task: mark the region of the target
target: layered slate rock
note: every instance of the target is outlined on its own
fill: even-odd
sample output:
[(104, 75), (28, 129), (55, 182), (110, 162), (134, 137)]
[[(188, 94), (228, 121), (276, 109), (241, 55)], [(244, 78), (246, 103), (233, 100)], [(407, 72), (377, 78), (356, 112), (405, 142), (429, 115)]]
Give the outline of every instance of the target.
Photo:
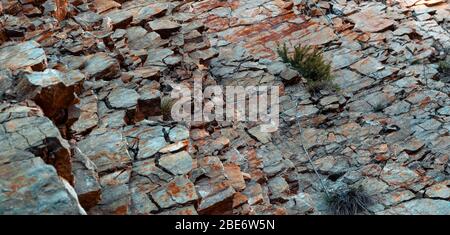
[(21, 99), (30, 99), (35, 101), (43, 110), (46, 116), (54, 120), (61, 119), (60, 115), (64, 115), (63, 112), (78, 101), (76, 92), (80, 91), (83, 84), (84, 78), (84, 74), (77, 70), (70, 71), (69, 73), (65, 73), (52, 69), (46, 69), (45, 71), (28, 73), (23, 75), (23, 79), (20, 80), (15, 88)]
[(100, 201), (101, 197), (101, 187), (99, 181), (99, 177), (96, 165), (85, 155), (78, 148), (74, 148), (74, 154), (72, 158), (72, 170), (75, 180), (74, 188), (78, 196), (81, 205), (87, 210), (95, 206)]
[(98, 106), (97, 108), (98, 99), (96, 95), (92, 92), (87, 92), (79, 96), (80, 100), (79, 104), (75, 104), (68, 109), (68, 121), (73, 122), (70, 127), (70, 131), (76, 134), (83, 134), (91, 130), (98, 125), (99, 120), (98, 113)]
[(40, 71), (46, 68), (47, 64), (47, 58), (45, 52), (41, 47), (36, 41), (29, 41), (21, 43), (14, 45), (15, 44), (10, 44), (0, 48), (0, 60), (1, 62), (0, 69), (9, 69), (13, 70), (31, 68), (31, 69)]
[(103, 129), (104, 130), (99, 130), (91, 133), (88, 137), (77, 143), (76, 147), (84, 154), (94, 163), (97, 168), (98, 172), (109, 171), (123, 168), (127, 166), (131, 163), (131, 158), (128, 152), (126, 141), (122, 133), (118, 131), (110, 131)]
[(2, 106), (0, 118), (1, 127), (0, 148), (2, 151), (13, 150), (18, 150), (29, 151), (42, 158), (46, 163), (54, 166), (60, 176), (61, 176), (71, 183), (73, 183), (73, 176), (71, 170), (71, 156), (70, 147), (67, 140), (63, 139), (59, 131), (49, 119), (45, 116), (40, 108), (31, 103), (24, 103), (20, 104), (7, 104)]
[(388, 18), (380, 8), (375, 6), (376, 7), (369, 7), (357, 13), (350, 15), (349, 18), (351, 20), (355, 23), (355, 28), (361, 31), (373, 33), (382, 31), (394, 25), (395, 21)]
[(139, 95), (136, 91), (132, 89), (122, 88), (119, 88), (115, 89), (110, 93), (108, 97), (108, 101), (109, 105), (113, 108), (120, 109), (125, 109), (133, 107), (135, 107), (140, 96)]
[(10, 70), (1, 70), (0, 73), (0, 99), (4, 99), (2, 98), (9, 92), (12, 90), (13, 82), (13, 77)]
[(191, 157), (188, 152), (184, 151), (166, 156), (162, 156), (159, 160), (159, 165), (174, 175), (184, 175), (188, 173), (192, 170), (192, 166), (193, 162)]
[[(345, 1), (315, 1), (318, 5), (305, 1), (228, 1), (214, 0), (192, 1), (115, 0), (67, 1), (48, 0), (38, 6), (27, 1), (3, 1), (0, 36), (0, 71), (0, 121), (0, 147), (30, 150), (50, 164), (64, 139), (58, 139), (56, 146), (49, 137), (55, 130), (72, 144), (63, 148), (71, 151), (72, 167), (67, 169), (74, 177), (73, 187), (81, 205), (90, 214), (243, 214), (329, 214), (323, 185), (332, 192), (359, 187), (376, 200), (363, 214), (447, 214), (449, 153), (448, 119), (448, 81), (436, 62), (444, 59), (450, 40), (445, 23), (449, 15), (445, 1)], [(260, 132), (260, 122), (209, 121), (182, 123), (171, 120), (162, 104), (179, 83), (192, 88), (194, 77), (202, 81), (203, 88), (210, 85), (278, 86), (280, 93), (280, 127), (273, 133)], [(341, 91), (325, 90), (310, 93), (301, 74), (279, 60), (275, 49), (284, 43), (289, 47), (301, 44), (314, 46), (323, 51), (325, 59), (331, 63), (334, 81)], [(31, 98), (40, 108), (27, 101), (13, 112), (5, 110)], [(43, 142), (36, 147), (28, 147), (35, 137)], [(43, 162), (34, 161), (28, 168), (41, 167)], [(43, 133), (36, 134), (37, 126), (45, 126)], [(13, 162), (26, 162), (24, 155)], [(13, 123), (5, 129), (4, 123), (19, 119)], [(19, 47), (28, 47), (31, 51), (21, 52)], [(48, 118), (37, 122), (29, 117)], [(25, 122), (36, 128), (27, 127), (21, 130)], [(67, 207), (57, 204), (65, 214)], [(12, 162), (9, 157), (4, 163), (9, 166)]]
[(100, 178), (99, 182), (101, 186), (102, 190), (101, 195), (101, 199), (95, 207), (91, 208), (88, 212), (90, 214), (103, 214), (124, 215), (128, 214), (130, 209), (129, 206), (131, 202), (131, 197), (129, 189), (130, 168), (126, 168), (121, 170), (110, 173), (107, 173)]
[(0, 214), (31, 215), (82, 215), (86, 213), (79, 203), (74, 190), (70, 184), (62, 178), (58, 176), (56, 170), (52, 166), (45, 163), (42, 158), (34, 156), (32, 153), (17, 150), (9, 151), (2, 151), (0, 153), (0, 185), (2, 189), (0, 193)]
[(83, 72), (90, 78), (99, 79), (111, 79), (117, 76), (119, 72), (119, 65), (117, 61), (105, 53), (98, 53), (93, 55), (86, 58), (86, 62), (84, 66)]
[(417, 199), (407, 202), (403, 203), (399, 205), (389, 209), (385, 211), (380, 212), (380, 214), (395, 215), (450, 215), (450, 201), (441, 200), (421, 199)]

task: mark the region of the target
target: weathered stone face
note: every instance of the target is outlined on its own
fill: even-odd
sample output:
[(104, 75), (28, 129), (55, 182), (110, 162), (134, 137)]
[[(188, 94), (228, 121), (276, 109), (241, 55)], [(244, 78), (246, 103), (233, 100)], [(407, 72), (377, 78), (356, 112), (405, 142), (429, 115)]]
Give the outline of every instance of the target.
[(382, 31), (392, 26), (395, 22), (384, 15), (384, 12), (379, 10), (379, 8), (374, 7), (372, 8), (368, 8), (361, 11), (355, 14), (350, 15), (349, 18), (351, 20), (355, 23), (355, 28), (361, 31), (365, 32), (369, 32), (373, 33)]
[(101, 187), (99, 183), (99, 178), (96, 165), (86, 156), (78, 148), (74, 148), (74, 153), (72, 157), (72, 170), (75, 180), (74, 188), (78, 196), (81, 205), (87, 210), (93, 207), (100, 201), (101, 197)]
[(46, 55), (44, 51), (37, 42), (33, 41), (28, 41), (15, 45), (13, 44), (0, 49), (0, 60), (1, 62), (0, 69), (9, 69), (13, 70), (31, 68), (39, 71), (45, 69), (47, 64), (47, 59)]
[[(212, 214), (332, 214), (325, 199), (325, 191), (337, 192), (360, 188), (375, 201), (363, 214), (449, 214), (448, 166), (449, 160), (449, 89), (447, 75), (436, 62), (446, 58), (445, 48), (450, 48), (450, 36), (445, 24), (450, 15), (447, 1), (355, 1), (312, 1), (245, 0), (161, 1), (143, 0), (41, 1), (24, 0), (20, 1), (0, 1), (0, 139), (0, 185), (7, 190), (0, 191), (0, 214), (167, 214), (171, 215)], [(165, 103), (179, 83), (193, 89), (193, 78), (201, 79), (203, 88), (210, 85), (249, 86), (278, 86), (280, 95), (280, 127), (273, 133), (261, 132), (261, 122), (214, 121), (177, 122), (170, 119), (171, 104)], [(311, 90), (301, 72), (281, 61), (276, 49), (286, 43), (288, 50), (299, 44), (312, 46), (322, 51), (325, 61), (330, 63), (334, 84), (327, 89)], [(246, 112), (235, 111), (235, 116), (244, 117)], [(195, 98), (204, 103), (211, 100)]]
[(98, 171), (100, 172), (122, 168), (128, 165), (131, 161), (128, 151), (125, 139), (121, 133), (117, 131), (113, 132), (105, 131), (102, 133), (92, 133), (85, 139), (77, 143), (77, 146), (81, 152), (87, 156), (96, 166)]
[(9, 159), (8, 163), (0, 163), (0, 174), (1, 176), (0, 185), (3, 190), (0, 194), (0, 208), (1, 214), (34, 215), (50, 214), (59, 215), (81, 215), (86, 213), (80, 205), (76, 196), (72, 194), (73, 188), (68, 183), (64, 183), (64, 179), (60, 178), (55, 170), (52, 166), (45, 164), (41, 157), (36, 157), (29, 152), (17, 151), (2, 152), (0, 158), (2, 162), (7, 158)]
[(73, 184), (73, 176), (71, 170), (71, 154), (67, 140), (63, 139), (59, 131), (49, 119), (43, 116), (42, 110), (35, 106), (26, 104), (20, 105), (7, 105), (1, 108), (2, 116), (0, 122), (2, 127), (2, 131), (0, 143), (0, 150), (5, 151), (16, 149), (17, 150), (29, 151), (42, 158), (46, 163), (54, 166), (58, 172), (58, 174)]
[(70, 71), (69, 73), (64, 73), (51, 69), (47, 69), (42, 72), (35, 72), (23, 75), (15, 89), (21, 98), (22, 99), (30, 99), (36, 102), (43, 110), (46, 116), (58, 123), (63, 121), (61, 115), (72, 105), (79, 101), (78, 100), (76, 92), (80, 90), (83, 84), (84, 76), (79, 70)]

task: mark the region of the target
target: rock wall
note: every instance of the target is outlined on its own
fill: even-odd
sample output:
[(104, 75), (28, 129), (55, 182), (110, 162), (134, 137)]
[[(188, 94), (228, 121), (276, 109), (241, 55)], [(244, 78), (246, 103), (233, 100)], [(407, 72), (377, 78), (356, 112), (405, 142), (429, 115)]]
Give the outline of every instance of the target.
[[(385, 4), (373, 1), (312, 1), (250, 0), (161, 1), (145, 0), (115, 1), (111, 0), (25, 1), (0, 0), (0, 185), (4, 190), (0, 192), (0, 214), (307, 214), (329, 214), (320, 179), (331, 192), (360, 186), (376, 200), (365, 213), (380, 214), (450, 214), (449, 144), (450, 94), (449, 80), (439, 74), (437, 62), (445, 57), (445, 48), (449, 48), (449, 3), (444, 0), (389, 1)], [(161, 104), (178, 83), (192, 88), (195, 77), (206, 85), (272, 85), (279, 86), (281, 126), (277, 132), (270, 134), (258, 132), (260, 123), (240, 122), (202, 122), (189, 125), (164, 119)], [(326, 60), (330, 62), (339, 92), (324, 91), (313, 94), (307, 91), (300, 75), (279, 60), (275, 51), (281, 43), (311, 45), (323, 49)], [(312, 156), (313, 166), (308, 160), (307, 155)], [(313, 170), (318, 169), (320, 180)]]

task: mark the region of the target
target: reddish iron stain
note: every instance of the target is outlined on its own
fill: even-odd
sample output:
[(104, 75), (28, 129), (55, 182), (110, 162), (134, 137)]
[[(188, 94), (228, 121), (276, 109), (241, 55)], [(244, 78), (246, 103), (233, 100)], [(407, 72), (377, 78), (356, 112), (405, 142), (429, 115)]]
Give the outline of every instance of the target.
[(123, 205), (117, 208), (116, 209), (114, 212), (115, 215), (123, 215), (127, 214), (128, 210), (128, 206), (127, 205)]
[(170, 183), (169, 183), (167, 188), (169, 193), (170, 194), (175, 196), (181, 192), (181, 189), (175, 184), (177, 183), (172, 182)]

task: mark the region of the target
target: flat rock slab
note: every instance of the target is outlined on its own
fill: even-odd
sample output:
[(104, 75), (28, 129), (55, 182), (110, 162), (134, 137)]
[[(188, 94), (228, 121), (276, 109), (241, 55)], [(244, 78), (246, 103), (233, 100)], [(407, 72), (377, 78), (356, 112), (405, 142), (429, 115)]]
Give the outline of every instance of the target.
[(68, 109), (68, 119), (74, 121), (70, 128), (71, 132), (77, 134), (81, 134), (86, 132), (92, 129), (97, 126), (99, 119), (97, 112), (99, 111), (97, 106), (98, 100), (95, 94), (89, 92), (79, 100), (81, 102), (72, 106)]
[(349, 18), (355, 25), (355, 28), (363, 32), (367, 32), (371, 33), (380, 32), (387, 29), (392, 26), (394, 25), (395, 21), (384, 17), (384, 16), (379, 14), (379, 13), (380, 12), (375, 9), (369, 8), (360, 12), (350, 15)]
[(445, 200), (421, 199), (418, 199), (406, 202), (377, 214), (386, 215), (450, 215), (450, 202)]
[(87, 60), (84, 66), (83, 72), (90, 78), (99, 79), (111, 79), (115, 77), (120, 72), (119, 69), (120, 67), (118, 61), (104, 53), (98, 53), (96, 54), (91, 56), (87, 58)]
[(133, 146), (139, 149), (135, 158), (140, 160), (145, 159), (152, 157), (162, 149), (170, 144), (165, 139), (163, 130), (167, 128), (160, 126), (145, 127), (147, 126), (138, 126), (125, 131), (124, 133), (127, 137), (128, 143), (129, 146)]
[[(31, 158), (25, 160), (12, 162), (12, 163), (0, 165), (0, 188), (3, 188), (0, 192), (0, 210), (1, 214), (34, 215), (81, 215), (86, 213), (80, 205), (72, 187), (57, 175), (57, 173), (53, 167), (44, 163), (42, 159), (31, 154)], [(12, 153), (16, 159), (23, 158), (23, 155), (27, 153), (16, 152)], [(6, 156), (4, 152), (1, 157)]]
[(162, 156), (159, 160), (159, 165), (163, 167), (171, 173), (175, 175), (183, 175), (188, 173), (192, 170), (192, 166), (193, 162), (191, 157), (188, 152), (184, 151), (178, 153), (165, 156)]
[(129, 189), (129, 182), (130, 178), (131, 170), (130, 168), (125, 168), (102, 176), (99, 181), (102, 189), (102, 194), (100, 202), (96, 206), (92, 208), (88, 211), (89, 214), (98, 215), (102, 214), (123, 215), (129, 214), (129, 206), (131, 202), (131, 197)]
[(131, 157), (129, 155), (126, 142), (121, 132), (117, 131), (106, 131), (102, 133), (92, 133), (83, 140), (77, 143), (77, 146), (81, 151), (84, 154), (95, 164), (99, 172), (110, 170), (123, 168), (127, 166), (131, 161)]
[(94, 0), (93, 3), (95, 10), (96, 8), (97, 13), (101, 13), (109, 10), (112, 9), (121, 7), (121, 3), (120, 5), (118, 2), (111, 0)]
[(140, 97), (138, 93), (134, 90), (132, 89), (124, 88), (120, 87), (115, 89), (109, 94), (108, 99), (109, 104), (112, 108), (123, 109), (131, 108), (136, 106), (139, 98)]
[(182, 26), (178, 23), (177, 22), (165, 19), (160, 19), (162, 20), (156, 20), (149, 22), (149, 25), (151, 29), (155, 31), (162, 30), (175, 30), (181, 27)]
[(99, 177), (97, 172), (97, 168), (94, 163), (77, 148), (74, 149), (74, 154), (72, 158), (72, 170), (75, 180), (74, 187), (79, 199), (81, 205), (87, 210), (93, 207), (100, 201), (101, 197), (101, 187), (99, 183)]
[(363, 74), (367, 76), (371, 76), (378, 71), (379, 71), (385, 67), (379, 62), (379, 61), (372, 57), (367, 57), (357, 62), (350, 67), (352, 68)]
[(337, 39), (337, 35), (334, 32), (333, 28), (329, 27), (324, 27), (320, 28), (316, 27), (311, 27), (311, 33), (309, 33), (300, 39), (300, 42), (304, 45), (309, 45), (313, 46), (326, 44), (336, 39)]
[(7, 46), (0, 49), (0, 70), (4, 69), (8, 69), (15, 70), (30, 67), (32, 67), (37, 70), (43, 70), (46, 66), (47, 60), (46, 55), (44, 51), (37, 42), (33, 41), (27, 41), (19, 44)]
[(0, 150), (5, 151), (9, 149), (24, 150), (32, 152), (37, 156), (41, 157), (48, 163), (54, 165), (58, 172), (58, 174), (70, 182), (73, 182), (73, 177), (71, 171), (70, 151), (68, 142), (63, 138), (58, 130), (51, 120), (44, 116), (42, 110), (37, 107), (22, 105), (9, 105), (1, 110), (0, 121), (1, 130), (0, 131)]

